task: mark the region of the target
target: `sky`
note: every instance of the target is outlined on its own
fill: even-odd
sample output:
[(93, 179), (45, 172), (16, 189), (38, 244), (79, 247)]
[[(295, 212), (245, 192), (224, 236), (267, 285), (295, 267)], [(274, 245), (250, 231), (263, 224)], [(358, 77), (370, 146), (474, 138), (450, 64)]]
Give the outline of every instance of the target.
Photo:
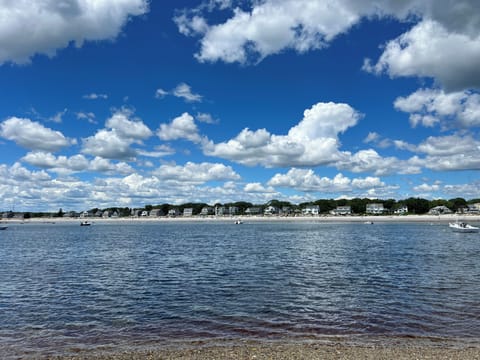
[(80, 211), (93, 208), (122, 207), (142, 207), (149, 204), (200, 202), (210, 204), (243, 201), (262, 204), (274, 199), (296, 204), (322, 199), (362, 198), (383, 199), (480, 197), (480, 3), (476, 0), (189, 0), (164, 1), (128, 0), (0, 0), (0, 210), (22, 211)]

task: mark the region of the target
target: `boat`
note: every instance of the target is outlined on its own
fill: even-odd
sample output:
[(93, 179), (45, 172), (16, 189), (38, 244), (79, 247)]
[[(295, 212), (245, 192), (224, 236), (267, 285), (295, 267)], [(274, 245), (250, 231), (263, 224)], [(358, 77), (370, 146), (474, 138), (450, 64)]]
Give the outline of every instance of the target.
[(235, 224), (243, 224), (243, 221), (241, 220), (237, 220), (236, 219)]
[(479, 232), (480, 228), (475, 226), (473, 226), (465, 222), (457, 222), (459, 221), (453, 223), (449, 223), (449, 227), (455, 232), (468, 233), (475, 233)]
[(84, 221), (82, 222), (81, 222), (80, 226), (90, 226), (91, 224), (92, 223), (88, 221)]
[(6, 230), (8, 227), (9, 226), (0, 226), (0, 230)]

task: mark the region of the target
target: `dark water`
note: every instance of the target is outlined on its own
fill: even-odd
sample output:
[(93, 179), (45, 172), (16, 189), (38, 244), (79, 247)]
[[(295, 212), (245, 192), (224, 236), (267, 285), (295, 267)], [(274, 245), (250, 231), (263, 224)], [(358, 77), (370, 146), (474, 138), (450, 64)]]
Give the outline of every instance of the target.
[(77, 224), (36, 224), (12, 225), (0, 234), (0, 357), (17, 356), (69, 354), (85, 350), (136, 349), (179, 340), (215, 339), (296, 340), (336, 337), (367, 339), (371, 337), (396, 338), (435, 338), (451, 341), (477, 341), (480, 337), (480, 234), (454, 234), (444, 225), (402, 224), (248, 223), (236, 226), (232, 222), (193, 223), (99, 224), (83, 228)]

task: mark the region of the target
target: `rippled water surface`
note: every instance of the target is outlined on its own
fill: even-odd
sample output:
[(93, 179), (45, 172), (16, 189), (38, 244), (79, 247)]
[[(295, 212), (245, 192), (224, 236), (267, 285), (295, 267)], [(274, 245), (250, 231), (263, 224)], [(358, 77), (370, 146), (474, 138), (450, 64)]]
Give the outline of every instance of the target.
[(72, 353), (83, 350), (139, 348), (173, 340), (218, 339), (320, 339), (331, 336), (362, 337), (416, 337), (469, 340), (480, 339), (480, 234), (454, 234), (445, 225), (380, 223), (375, 225), (278, 222), (246, 223), (240, 226), (230, 222), (162, 223), (97, 224), (84, 228), (77, 224), (17, 224), (0, 233), (0, 354), (6, 356), (37, 354), (50, 355)]

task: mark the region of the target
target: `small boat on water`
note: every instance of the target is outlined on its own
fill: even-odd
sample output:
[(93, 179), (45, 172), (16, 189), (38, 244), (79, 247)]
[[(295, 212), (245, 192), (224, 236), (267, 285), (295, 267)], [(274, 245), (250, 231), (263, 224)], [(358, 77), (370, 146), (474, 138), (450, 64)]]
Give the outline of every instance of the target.
[(475, 233), (479, 232), (480, 228), (478, 227), (473, 226), (465, 222), (458, 222), (458, 221), (454, 223), (449, 223), (449, 227), (455, 232), (468, 233)]
[(90, 226), (91, 224), (92, 223), (88, 221), (84, 221), (82, 222), (81, 222), (80, 226)]
[(236, 219), (235, 224), (243, 224), (243, 221), (241, 220), (237, 220)]
[(6, 230), (8, 227), (9, 226), (0, 226), (0, 230)]

